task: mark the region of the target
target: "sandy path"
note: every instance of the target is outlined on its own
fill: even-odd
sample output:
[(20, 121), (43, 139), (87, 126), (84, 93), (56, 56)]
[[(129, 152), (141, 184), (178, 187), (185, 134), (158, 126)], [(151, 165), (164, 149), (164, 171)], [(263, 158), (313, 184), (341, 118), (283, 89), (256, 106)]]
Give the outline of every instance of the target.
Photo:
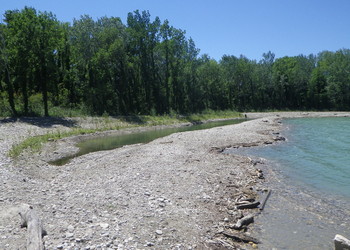
[(40, 156), (24, 157), (15, 162), (7, 157), (7, 152), (13, 144), (28, 136), (44, 133), (50, 130), (69, 129), (65, 124), (57, 124), (53, 127), (21, 122), (0, 122), (0, 246), (6, 249), (23, 249), (25, 242), (25, 229), (20, 229), (17, 210), (21, 203), (31, 204), (37, 209), (48, 232), (48, 236), (44, 237), (47, 249), (188, 249), (209, 247), (210, 242), (215, 241), (215, 234), (230, 223), (234, 223), (238, 215), (228, 211), (235, 199), (245, 190), (252, 187), (258, 188), (264, 185), (257, 177), (255, 168), (247, 158), (217, 153), (217, 149), (250, 143), (260, 144), (273, 142), (281, 126), (277, 121), (282, 117), (317, 116), (329, 116), (335, 113), (278, 113), (266, 114), (252, 113), (247, 116), (254, 118), (265, 117), (239, 124), (199, 131), (178, 133), (154, 141), (148, 144), (133, 145), (109, 151), (92, 153), (75, 159), (67, 165), (59, 167), (52, 166), (40, 160)]

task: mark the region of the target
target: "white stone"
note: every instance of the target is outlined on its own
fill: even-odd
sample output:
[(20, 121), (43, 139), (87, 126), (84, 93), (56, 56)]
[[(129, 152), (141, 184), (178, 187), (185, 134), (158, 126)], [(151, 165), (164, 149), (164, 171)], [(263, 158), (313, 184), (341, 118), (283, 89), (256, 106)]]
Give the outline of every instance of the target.
[(110, 226), (109, 225), (108, 223), (101, 223), (99, 224), (101, 228), (106, 229)]
[(75, 226), (69, 225), (67, 228), (69, 232), (73, 232), (75, 228), (73, 227)]
[(336, 250), (350, 250), (350, 240), (341, 235), (337, 234), (334, 239), (335, 249)]
[(73, 233), (67, 232), (65, 236), (67, 237), (65, 238), (71, 238), (75, 235)]

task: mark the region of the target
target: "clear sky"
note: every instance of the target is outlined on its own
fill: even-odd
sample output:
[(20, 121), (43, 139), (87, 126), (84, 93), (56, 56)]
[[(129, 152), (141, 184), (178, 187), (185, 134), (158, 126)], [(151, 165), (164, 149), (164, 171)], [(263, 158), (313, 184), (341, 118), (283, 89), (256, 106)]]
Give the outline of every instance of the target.
[(0, 14), (4, 14), (5, 10), (21, 9), (25, 6), (33, 7), (41, 11), (51, 11), (61, 21), (72, 22), (73, 18), (78, 18), (85, 13), (96, 19), (103, 16), (120, 17), (126, 24), (127, 13), (136, 10), (149, 10), (152, 18), (157, 16), (163, 21), (167, 18), (172, 26), (186, 31), (186, 37), (192, 37), (202, 54), (206, 53), (211, 57), (218, 60), (225, 54), (238, 56), (242, 54), (250, 59), (260, 60), (263, 53), (270, 50), (275, 53), (276, 57), (314, 54), (326, 50), (334, 51), (344, 48), (350, 48), (350, 0), (169, 0), (58, 0), (54, 1), (48, 0), (1, 0), (0, 7)]

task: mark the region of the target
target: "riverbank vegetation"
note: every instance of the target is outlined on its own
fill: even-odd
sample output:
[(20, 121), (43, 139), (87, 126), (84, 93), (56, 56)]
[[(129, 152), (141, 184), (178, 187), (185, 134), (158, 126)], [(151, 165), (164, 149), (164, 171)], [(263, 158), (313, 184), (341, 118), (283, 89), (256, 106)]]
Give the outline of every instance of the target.
[[(143, 115), (145, 116), (128, 116), (112, 117), (108, 116), (102, 117), (96, 117), (76, 118), (77, 120), (82, 119), (84, 124), (88, 122), (89, 126), (80, 125), (73, 119), (72, 123), (76, 125), (67, 130), (60, 130), (52, 131), (42, 135), (30, 136), (19, 143), (14, 145), (9, 152), (9, 156), (16, 158), (24, 151), (29, 149), (32, 152), (40, 151), (44, 143), (72, 136), (87, 134), (112, 130), (140, 127), (146, 127), (168, 125), (174, 125), (186, 123), (196, 123), (201, 121), (205, 121), (217, 119), (226, 119), (241, 118), (240, 113), (233, 111), (206, 111), (199, 114), (195, 114), (184, 116), (161, 115), (157, 116)], [(36, 118), (40, 120), (44, 118)]]
[(152, 19), (148, 11), (129, 13), (125, 24), (117, 17), (103, 17), (95, 20), (86, 15), (69, 23), (59, 21), (53, 13), (37, 11), (33, 8), (26, 7), (21, 10), (10, 10), (5, 12), (3, 21), (0, 26), (0, 116), (35, 115), (73, 116), (90, 115), (154, 115), (199, 113), (205, 110), (236, 110), (241, 111), (264, 110), (350, 110), (350, 49), (341, 49), (335, 52), (323, 51), (316, 55), (306, 55), (278, 58), (271, 52), (263, 53), (261, 61), (251, 60), (243, 56), (224, 55), (218, 62), (205, 54), (201, 55), (193, 40), (185, 36), (185, 31), (174, 27), (166, 20), (162, 21), (157, 17)]

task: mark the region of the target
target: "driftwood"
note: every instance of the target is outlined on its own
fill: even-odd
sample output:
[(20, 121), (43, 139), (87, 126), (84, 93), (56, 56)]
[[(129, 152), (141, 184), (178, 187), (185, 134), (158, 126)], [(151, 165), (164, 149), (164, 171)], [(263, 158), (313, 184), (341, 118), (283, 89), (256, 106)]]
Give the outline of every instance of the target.
[(256, 244), (258, 244), (260, 243), (259, 240), (256, 239), (252, 237), (239, 233), (230, 232), (226, 231), (223, 231), (222, 234), (227, 237), (239, 242), (249, 243), (252, 242)]
[(250, 209), (257, 208), (260, 204), (260, 202), (258, 201), (254, 202), (249, 202), (237, 205), (237, 207), (236, 205), (237, 209)]
[(261, 205), (259, 209), (262, 210), (264, 209), (266, 202), (269, 197), (271, 193), (271, 189), (270, 191), (269, 189), (266, 195), (263, 200), (262, 199)]
[(246, 204), (251, 202), (255, 202), (255, 199), (253, 198), (248, 198), (244, 199), (239, 199), (239, 201), (235, 203), (239, 205), (240, 204)]
[[(236, 247), (221, 239), (216, 239), (217, 244), (218, 243), (223, 247), (225, 247), (225, 249), (237, 249)], [(211, 248), (208, 249), (222, 249), (220, 248), (216, 248), (211, 247)]]
[(250, 215), (248, 215), (238, 220), (235, 225), (234, 225), (231, 227), (237, 230), (239, 230), (244, 226), (254, 222), (254, 217), (251, 213)]
[(19, 214), (21, 217), (22, 222), (21, 223), (21, 227), (27, 227), (27, 249), (30, 250), (41, 250), (45, 249), (44, 244), (42, 238), (47, 234), (45, 230), (43, 228), (42, 223), (40, 219), (35, 211), (32, 206), (25, 204), (20, 208)]

